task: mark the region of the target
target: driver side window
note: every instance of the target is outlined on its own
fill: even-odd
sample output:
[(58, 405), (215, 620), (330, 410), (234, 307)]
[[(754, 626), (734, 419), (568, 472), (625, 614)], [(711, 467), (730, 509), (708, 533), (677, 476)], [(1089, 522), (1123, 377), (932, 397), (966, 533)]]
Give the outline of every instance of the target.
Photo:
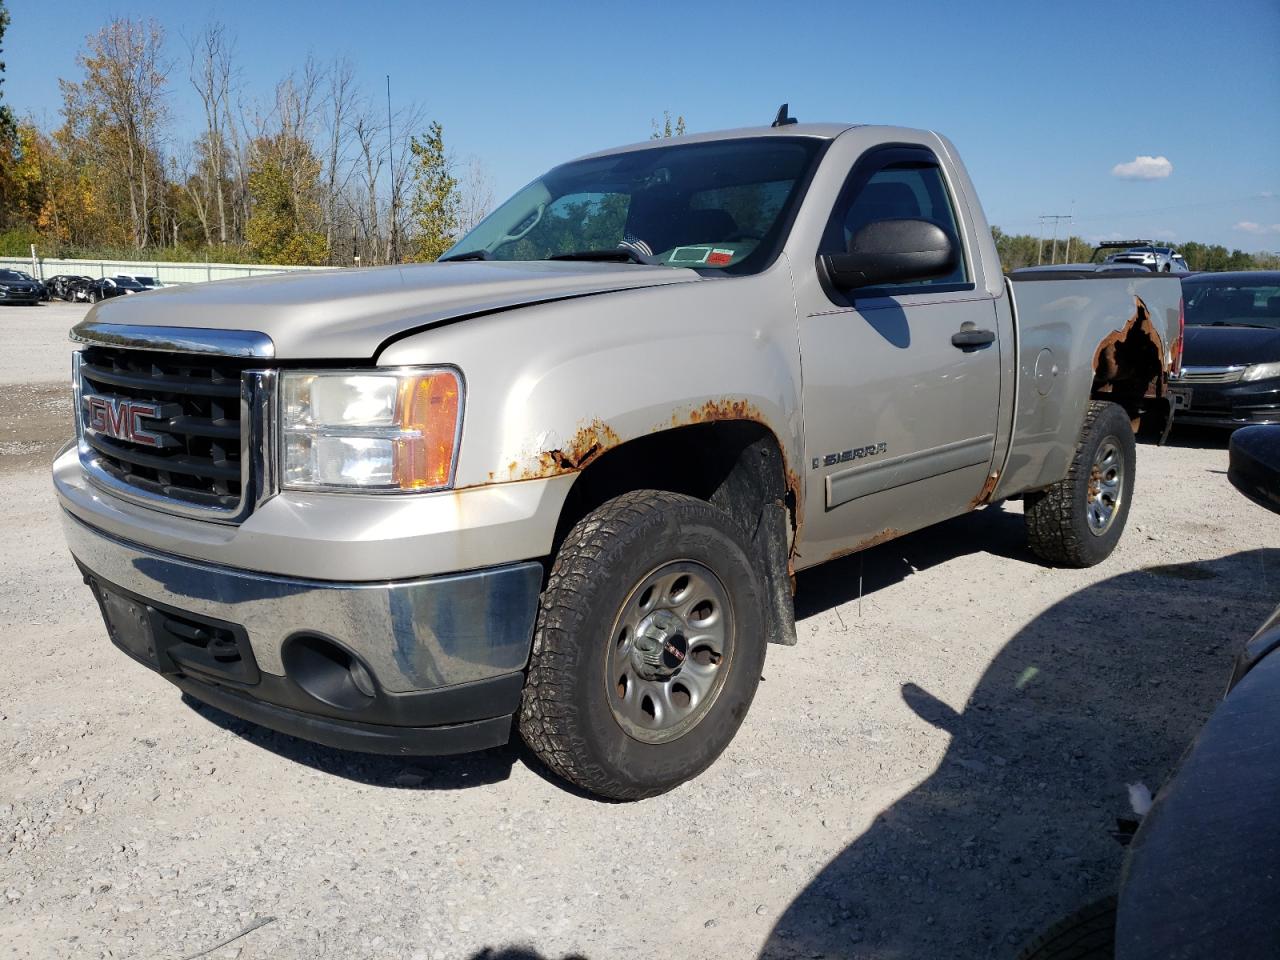
[[(837, 211), (837, 221), (841, 227), (838, 233), (830, 231), (828, 247), (839, 244), (839, 250), (826, 250), (822, 252), (844, 252), (853, 236), (866, 225), (875, 221), (895, 219), (916, 219), (929, 221), (944, 229), (960, 245), (960, 233), (948, 191), (938, 165), (911, 161), (891, 163), (874, 172), (855, 193), (843, 211)], [(900, 284), (894, 287), (923, 287), (965, 284), (969, 281), (968, 271), (962, 254), (954, 271), (946, 276)]]

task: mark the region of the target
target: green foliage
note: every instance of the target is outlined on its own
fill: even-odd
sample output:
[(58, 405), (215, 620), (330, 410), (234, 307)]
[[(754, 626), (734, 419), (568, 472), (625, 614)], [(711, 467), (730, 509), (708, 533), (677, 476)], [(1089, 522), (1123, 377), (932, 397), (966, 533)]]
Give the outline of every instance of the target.
[(458, 193), (458, 181), (452, 174), (445, 150), (441, 123), (433, 121), (422, 138), (411, 137), (410, 148), (413, 158), (412, 176), (414, 187), (410, 210), (414, 227), (413, 246), (413, 259), (420, 262), (437, 260), (454, 243), (460, 227), (461, 199)]
[(670, 138), (674, 136), (683, 136), (686, 132), (686, 122), (683, 115), (677, 115), (674, 120), (669, 110), (663, 110), (663, 123), (660, 125), (657, 120), (651, 120), (651, 132), (650, 139), (657, 139)]
[(1055, 251), (1052, 238), (1041, 239), (1035, 236), (1023, 234), (1015, 235), (1006, 234), (998, 227), (993, 227), (992, 231), (1002, 268), (1006, 271), (1043, 264), (1071, 262), (1075, 263), (1088, 262), (1094, 246), (1080, 237), (1058, 238)]
[(1190, 268), (1194, 270), (1223, 271), (1252, 270), (1258, 269), (1273, 270), (1280, 269), (1280, 253), (1250, 253), (1237, 249), (1228, 251), (1226, 247), (1218, 244), (1208, 245), (1192, 241), (1179, 246), (1180, 251), (1187, 261)]
[(36, 244), (39, 251), (42, 243), (42, 237), (34, 228), (28, 225), (22, 224), (0, 231), (0, 256), (11, 257), (25, 257), (30, 255), (30, 244)]
[(263, 138), (253, 144), (248, 182), (251, 213), (245, 228), (246, 240), (255, 257), (265, 263), (288, 265), (325, 264), (328, 259), (328, 245), (324, 234), (315, 227), (320, 221), (321, 212), (318, 200), (320, 165), (309, 145), (297, 139), (282, 134), (272, 138)]

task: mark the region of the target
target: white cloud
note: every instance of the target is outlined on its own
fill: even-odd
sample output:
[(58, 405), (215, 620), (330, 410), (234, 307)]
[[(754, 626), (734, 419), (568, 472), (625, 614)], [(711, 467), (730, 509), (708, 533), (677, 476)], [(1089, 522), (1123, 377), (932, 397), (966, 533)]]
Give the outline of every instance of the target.
[(1243, 221), (1236, 223), (1233, 227), (1234, 230), (1255, 235), (1280, 234), (1280, 223), (1267, 225), (1249, 221)]
[(1173, 164), (1164, 156), (1155, 156), (1139, 155), (1133, 161), (1117, 164), (1113, 167), (1111, 172), (1113, 176), (1123, 179), (1138, 180), (1155, 180), (1169, 177), (1173, 171)]

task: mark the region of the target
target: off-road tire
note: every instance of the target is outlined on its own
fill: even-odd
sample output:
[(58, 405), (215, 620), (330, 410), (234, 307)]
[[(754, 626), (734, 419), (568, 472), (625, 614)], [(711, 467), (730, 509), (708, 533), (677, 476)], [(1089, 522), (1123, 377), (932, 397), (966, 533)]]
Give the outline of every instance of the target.
[[(1134, 490), (1136, 448), (1131, 421), (1123, 408), (1114, 403), (1094, 401), (1089, 404), (1080, 440), (1066, 477), (1045, 490), (1028, 494), (1024, 500), (1024, 512), (1029, 546), (1038, 557), (1051, 564), (1081, 568), (1095, 565), (1107, 558), (1116, 546), (1125, 526)], [(1122, 489), (1115, 515), (1104, 533), (1096, 534), (1091, 530), (1087, 516), (1092, 470), (1097, 452), (1109, 439), (1117, 444), (1123, 465)]]
[(1017, 960), (1113, 960), (1115, 953), (1115, 932), (1117, 916), (1117, 898), (1112, 896), (1086, 906), (1055, 924), (1031, 941), (1018, 955)]
[[(557, 553), (541, 601), (519, 719), (520, 735), (540, 760), (555, 773), (589, 793), (610, 800), (634, 800), (660, 794), (700, 774), (722, 753), (743, 721), (759, 683), (766, 649), (765, 586), (751, 559), (745, 535), (728, 515), (703, 500), (669, 492), (641, 490), (613, 498), (575, 524)], [(678, 559), (704, 564), (725, 586), (734, 622), (734, 645), (723, 686), (699, 722), (680, 737), (663, 743), (643, 742), (628, 735), (613, 715), (605, 677), (614, 621), (635, 586), (655, 568)]]

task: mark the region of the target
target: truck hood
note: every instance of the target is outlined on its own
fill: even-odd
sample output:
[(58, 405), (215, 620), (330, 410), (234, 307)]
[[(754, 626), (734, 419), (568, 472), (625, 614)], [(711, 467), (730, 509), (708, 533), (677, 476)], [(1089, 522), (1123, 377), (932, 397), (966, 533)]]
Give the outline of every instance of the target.
[(547, 261), (519, 262), (479, 261), (279, 274), (243, 280), (217, 281), (149, 291), (145, 296), (107, 299), (90, 310), (77, 332), (102, 324), (249, 331), (265, 334), (273, 343), (275, 359), (372, 359), (388, 340), (444, 322), (567, 298), (704, 279), (693, 270), (634, 264)]

